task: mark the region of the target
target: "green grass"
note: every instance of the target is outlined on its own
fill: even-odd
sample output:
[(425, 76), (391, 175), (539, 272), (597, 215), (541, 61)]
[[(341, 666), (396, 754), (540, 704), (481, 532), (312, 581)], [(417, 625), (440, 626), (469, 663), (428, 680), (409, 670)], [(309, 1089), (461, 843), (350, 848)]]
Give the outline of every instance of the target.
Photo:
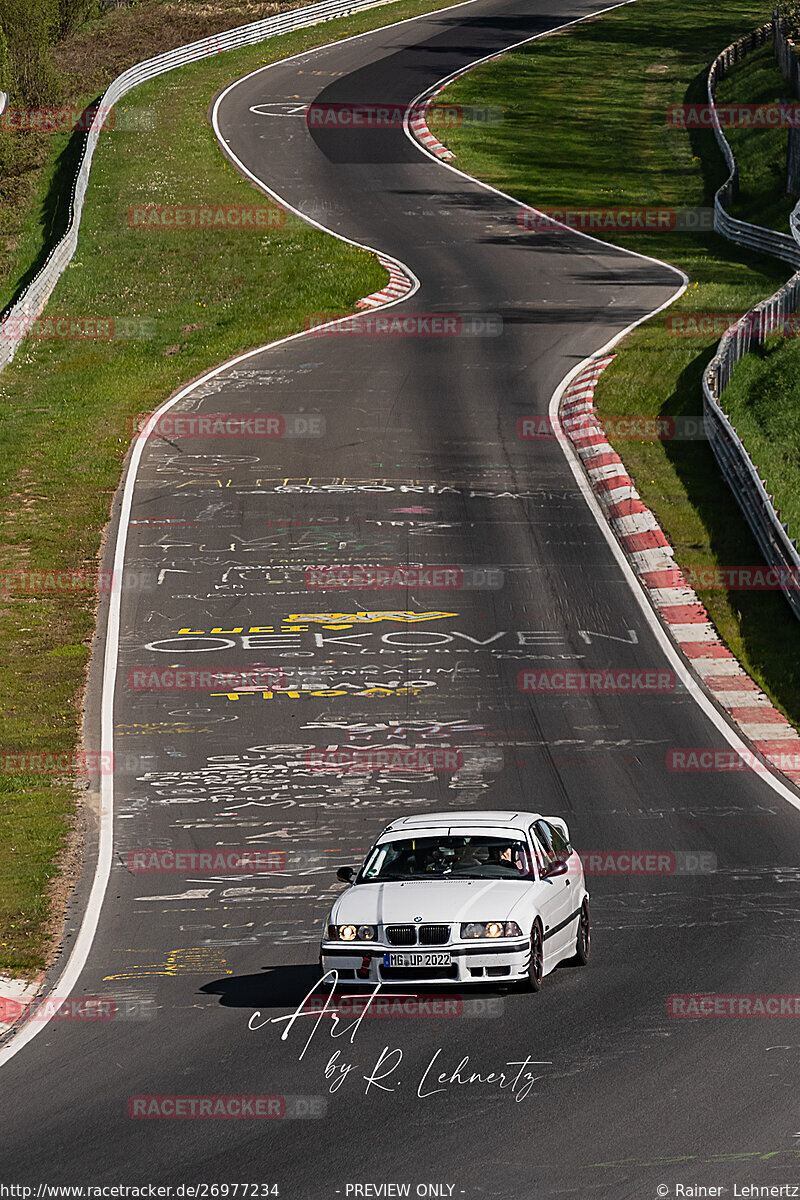
[(51, 224), (48, 210), (48, 196), (54, 205), (58, 204), (56, 197), (60, 190), (56, 184), (60, 155), (69, 141), (68, 135), (54, 135), (57, 141), (43, 135), (16, 135), (0, 130), (0, 311), (4, 310), (16, 291), (17, 281), (30, 266), (47, 236)]
[(761, 350), (746, 355), (734, 370), (732, 380), (723, 397), (724, 407), (759, 470), (790, 534), (795, 538), (800, 537), (800, 350), (796, 340), (771, 337)]
[[(749, 354), (736, 366), (731, 383), (724, 393), (723, 404), (759, 470), (792, 537), (800, 538), (800, 349), (795, 339), (770, 338), (764, 347)], [(731, 131), (729, 138), (740, 166), (741, 183), (739, 201), (732, 211), (747, 220), (787, 231), (788, 217), (798, 198), (785, 195), (785, 169), (788, 131)], [(719, 88), (718, 96), (735, 99), (737, 80), (743, 82), (742, 97), (757, 102), (773, 102), (786, 94), (786, 87), (768, 48), (755, 53), (746, 70), (741, 68)]]
[[(665, 111), (674, 104), (704, 104), (707, 69), (712, 59), (729, 43), (770, 17), (769, 7), (749, 0), (725, 0), (710, 10), (704, 0), (642, 0), (474, 70), (444, 92), (443, 103), (499, 106), (507, 114), (503, 124), (447, 130), (444, 140), (456, 153), (456, 166), (535, 206), (708, 206), (727, 172), (711, 133), (666, 128)], [(761, 556), (705, 441), (622, 441), (612, 437), (646, 504), (656, 513), (684, 569), (761, 563)], [(719, 338), (679, 338), (669, 334), (663, 313), (627, 337), (600, 382), (596, 396), (600, 417), (698, 415), (702, 412), (701, 377)], [(738, 249), (715, 235), (660, 232), (607, 238), (681, 267), (692, 283), (670, 312), (740, 313), (776, 290), (789, 273), (779, 262)], [(800, 722), (800, 627), (780, 594), (699, 590), (719, 633), (753, 676), (793, 721)], [(775, 76), (757, 55), (735, 69), (725, 84), (725, 98), (771, 94)], [(746, 153), (755, 179), (744, 183), (743, 205), (772, 194), (766, 181), (776, 151), (766, 146)], [(767, 357), (767, 366), (785, 361), (796, 382), (800, 375), (796, 343), (785, 343)], [(786, 394), (782, 432), (796, 428), (793, 403), (797, 382)], [(755, 374), (749, 376), (753, 395), (765, 376)], [(774, 196), (774, 216), (783, 201)]]
[[(79, 735), (82, 691), (95, 621), (92, 595), (25, 594), (2, 588), (3, 573), (34, 569), (96, 570), (98, 549), (129, 442), (129, 419), (154, 408), (185, 381), (237, 353), (301, 329), (307, 314), (349, 312), (357, 299), (384, 285), (388, 276), (372, 254), (348, 246), (290, 217), (282, 227), (255, 231), (149, 232), (129, 228), (128, 207), (138, 204), (268, 205), (268, 199), (241, 179), (221, 155), (208, 121), (209, 102), (224, 85), (268, 61), (442, 6), (441, 0), (405, 0), (181, 69), (133, 92), (128, 103), (155, 108), (156, 128), (146, 133), (116, 132), (100, 137), (85, 206), (78, 252), (50, 300), (48, 315), (146, 318), (153, 325), (151, 338), (89, 342), (28, 340), (0, 379), (0, 682), (0, 754), (73, 752)], [(0, 972), (30, 975), (45, 962), (51, 913), (49, 894), (76, 805), (72, 781), (0, 770)], [(30, 248), (35, 258), (37, 230), (30, 226)]]
[[(9, 77), (12, 110), (29, 104), (62, 106), (79, 112), (100, 95), (116, 76), (139, 61), (239, 25), (295, 8), (291, 0), (204, 0), (202, 5), (183, 3), (179, 0), (136, 0), (135, 5), (98, 10), (65, 38), (51, 47), (37, 76), (37, 96), (23, 96), (12, 64)], [(67, 219), (70, 186), (80, 142), (67, 136), (0, 130), (0, 311), (38, 266)]]

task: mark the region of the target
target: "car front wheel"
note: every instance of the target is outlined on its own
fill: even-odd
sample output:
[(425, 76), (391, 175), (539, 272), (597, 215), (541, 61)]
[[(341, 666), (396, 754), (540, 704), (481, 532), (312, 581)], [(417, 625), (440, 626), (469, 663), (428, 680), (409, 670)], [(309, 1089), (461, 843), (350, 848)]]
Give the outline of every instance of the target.
[(590, 953), (591, 941), (590, 921), (588, 899), (584, 898), (580, 912), (576, 941), (575, 962), (579, 965), (585, 965), (588, 961)]
[(526, 990), (530, 992), (538, 992), (542, 985), (544, 960), (542, 928), (538, 919), (534, 922), (531, 932), (531, 949)]

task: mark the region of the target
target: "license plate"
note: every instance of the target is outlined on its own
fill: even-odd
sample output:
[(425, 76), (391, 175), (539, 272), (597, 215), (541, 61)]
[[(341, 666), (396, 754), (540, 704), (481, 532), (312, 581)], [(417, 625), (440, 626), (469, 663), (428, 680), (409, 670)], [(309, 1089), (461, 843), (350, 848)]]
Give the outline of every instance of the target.
[(390, 952), (384, 954), (383, 967), (449, 967), (453, 964), (450, 952), (404, 952), (396, 953)]

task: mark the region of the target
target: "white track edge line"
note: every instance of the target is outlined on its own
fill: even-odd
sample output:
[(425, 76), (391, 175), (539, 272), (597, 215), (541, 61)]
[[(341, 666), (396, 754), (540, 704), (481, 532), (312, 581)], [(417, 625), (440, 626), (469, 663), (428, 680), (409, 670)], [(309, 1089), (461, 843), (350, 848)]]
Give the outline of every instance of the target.
[[(542, 211), (463, 171), (432, 153), (418, 140), (409, 126), (408, 112), (424, 103), (425, 99), (451, 82), (484, 63), (500, 57), (520, 47), (553, 35), (564, 30), (633, 3), (638, 0), (620, 0), (620, 2), (575, 19), (555, 28), (539, 33), (479, 59), (452, 73), (420, 93), (409, 103), (403, 125), (405, 134), (416, 148), (434, 163), (485, 190), (500, 196), (518, 207), (545, 218), (555, 227), (560, 228), (610, 250), (615, 250), (659, 265), (675, 272), (684, 281), (683, 288), (667, 303), (672, 303), (688, 286), (688, 278), (683, 271), (671, 264), (628, 248), (615, 245), (558, 221)], [(658, 308), (643, 321), (659, 312)], [(589, 359), (584, 361), (584, 366), (593, 360)]]
[[(679, 653), (667, 630), (648, 601), (642, 584), (614, 534), (585, 473), (581, 462), (561, 426), (558, 411), (562, 394), (574, 371), (570, 371), (554, 392), (550, 402), (549, 413), (558, 440), (585, 500), (604, 536), (632, 591), (646, 622), (678, 677), (694, 700), (731, 747), (742, 755), (746, 763), (754, 753), (745, 743), (736, 729), (715, 706)], [(764, 781), (783, 799), (800, 812), (800, 799), (774, 775), (762, 767), (757, 771), (747, 767), (751, 774)], [(604, 346), (604, 351), (629, 334), (634, 328), (672, 303), (676, 296), (646, 317), (633, 323)], [(582, 365), (592, 360), (590, 356)]]
[[(643, 586), (614, 534), (590, 484), (581, 460), (561, 425), (559, 411), (561, 399), (573, 381), (638, 326), (670, 306), (686, 291), (690, 280), (680, 268), (651, 256), (604, 241), (553, 220), (555, 225), (605, 247), (649, 261), (674, 271), (683, 280), (680, 288), (665, 303), (633, 322), (569, 371), (556, 388), (549, 405), (549, 417), (559, 443), (587, 504), (623, 573), (645, 618), (647, 624), (690, 695), (733, 749), (752, 755), (736, 729), (716, 707), (699, 683), (699, 679), (683, 660), (670, 636), (647, 599)], [(518, 47), (540, 39), (601, 14), (593, 13), (517, 43), (501, 51), (488, 55), (449, 75), (417, 95), (408, 107), (419, 105), (429, 96), (469, 71)], [(529, 211), (540, 212), (531, 206), (431, 154), (414, 135), (406, 117), (403, 130), (418, 150), (442, 168)], [(800, 800), (774, 773), (750, 769), (752, 774), (761, 779), (794, 808), (800, 812)], [(623, 0), (600, 12), (608, 12), (636, 1)]]
[[(127, 539), (126, 517), (130, 514), (138, 469), (145, 443), (161, 415), (203, 383), (241, 362), (275, 347), (352, 319), (352, 314), (309, 330), (300, 331), (241, 354), (211, 369), (156, 409), (136, 442), (126, 473), (114, 557), (114, 577), (120, 580), (120, 588), (112, 590), (106, 629), (101, 708), (101, 753), (113, 750), (113, 698), (117, 672), (122, 576)], [(102, 776), (98, 855), (94, 878), (78, 935), (63, 971), (47, 995), (71, 988), (80, 977), (92, 946), (108, 884), (113, 857), (114, 775)], [(412, 270), (392, 256), (351, 239), (323, 225), (290, 205), (246, 168), (229, 148), (218, 127), (217, 116), (219, 102), (237, 85), (268, 69), (355, 40), (379, 34), (389, 29), (473, 4), (478, 0), (462, 0), (457, 4), (447, 6), (314, 47), (266, 65), (234, 81), (218, 96), (213, 109), (212, 123), (215, 134), (225, 151), (258, 186), (306, 223), (346, 243), (382, 256), (395, 265), (412, 286), (406, 294), (379, 307), (388, 308), (410, 298), (419, 290), (420, 282)], [(49, 1023), (52, 1014), (44, 1019), (30, 1020), (23, 1024), (0, 1050), (0, 1067), (9, 1061)]]
[[(666, 308), (686, 290), (689, 280), (680, 269), (652, 257), (610, 244), (556, 221), (552, 223), (596, 243), (665, 266), (680, 275), (684, 284), (669, 301), (632, 324), (565, 376), (550, 401), (550, 416), (556, 403), (555, 424), (561, 435), (558, 439), (587, 503), (623, 570), (650, 627), (692, 695), (733, 748), (746, 749), (743, 742), (706, 697), (646, 601), (639, 582), (606, 521), (582, 470), (563, 445), (568, 441), (558, 421), (557, 409), (563, 387), (579, 372), (639, 324)], [(244, 353), (210, 370), (155, 410), (135, 446), (126, 477), (114, 556), (114, 571), (119, 566), (120, 589), (113, 591), (107, 624), (101, 714), (101, 753), (105, 751), (110, 726), (113, 747), (113, 690), (116, 679), (122, 569), (127, 541), (127, 528), (122, 516), (130, 512), (137, 472), (146, 441), (160, 416), (200, 385), (230, 367), (273, 348), (308, 335), (306, 329)], [(70, 987), (80, 976), (92, 947), (109, 879), (113, 853), (113, 776), (102, 776), (100, 834), (97, 868), (79, 933), (57, 987)], [(216, 98), (211, 122), (219, 142), (244, 173), (301, 220), (353, 246), (377, 254), (382, 253), (326, 227), (290, 205), (249, 170), (230, 149), (217, 124), (219, 104), (233, 88), (265, 70), (355, 40), (471, 4), (477, 0), (464, 1), (309, 49), (266, 65), (233, 82)], [(478, 65), (523, 45), (636, 1), (625, 0), (497, 51), (444, 78), (446, 83)], [(26, 1022), (0, 1051), (0, 1067), (10, 1060), (49, 1023), (50, 1019)], [(538, 212), (507, 194), (463, 172), (429, 152), (411, 134), (406, 113), (403, 130), (418, 149), (438, 165), (522, 207)], [(390, 307), (413, 296), (421, 285), (415, 274), (399, 260), (385, 253), (413, 282), (408, 294), (381, 307)], [(769, 786), (800, 811), (800, 801), (773, 776), (765, 776)], [(409, 109), (433, 89), (427, 88), (408, 105)], [(315, 328), (323, 330), (350, 318), (345, 317)], [(110, 635), (113, 629), (115, 643), (112, 661)]]

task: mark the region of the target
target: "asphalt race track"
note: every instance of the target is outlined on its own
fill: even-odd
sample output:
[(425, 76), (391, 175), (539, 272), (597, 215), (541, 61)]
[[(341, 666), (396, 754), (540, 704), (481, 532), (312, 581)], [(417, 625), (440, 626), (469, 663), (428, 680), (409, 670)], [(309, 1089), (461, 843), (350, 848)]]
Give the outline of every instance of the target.
[[(666, 1002), (672, 993), (792, 993), (796, 967), (800, 816), (761, 776), (670, 773), (665, 757), (672, 747), (726, 747), (726, 740), (684, 687), (651, 695), (531, 695), (518, 690), (518, 672), (537, 667), (669, 668), (666, 656), (555, 440), (520, 441), (517, 418), (546, 413), (553, 392), (570, 369), (673, 295), (681, 282), (672, 270), (570, 233), (533, 234), (518, 227), (514, 205), (431, 161), (399, 129), (308, 129), (298, 104), (406, 103), (462, 64), (591, 12), (580, 0), (480, 0), (287, 61), (242, 80), (220, 102), (218, 126), (230, 152), (279, 196), (340, 234), (403, 260), (422, 284), (393, 314), (461, 314), (459, 336), (318, 336), (295, 339), (235, 363), (179, 402), (185, 413), (299, 414), (324, 420), (324, 436), (149, 439), (139, 468), (128, 536), (117, 686), (114, 863), (96, 937), (76, 993), (131, 1003), (131, 1020), (50, 1022), (0, 1070), (0, 1164), (4, 1178), (22, 1183), (274, 1183), (291, 1200), (344, 1197), (355, 1184), (440, 1184), (453, 1197), (654, 1197), (658, 1185), (771, 1185), (797, 1183), (799, 1037), (790, 1021), (671, 1019)], [(355, 864), (386, 823), (399, 816), (449, 808), (531, 809), (566, 817), (577, 849), (713, 853), (715, 873), (590, 877), (594, 948), (587, 968), (559, 967), (536, 996), (479, 989), (463, 1016), (366, 1019), (337, 1040), (322, 1022), (265, 1023), (292, 1012), (318, 979), (318, 940), (342, 864)], [(447, 590), (318, 592), (306, 585), (306, 566), (346, 563), (457, 565), (472, 585)], [(306, 762), (309, 749), (458, 746), (464, 765), (456, 772), (319, 775)], [(275, 1120), (145, 1120), (128, 1117), (129, 1097), (166, 1094), (288, 1096), (287, 1117)], [(131, 872), (127, 855), (140, 848), (210, 849), (222, 846), (285, 851), (283, 869), (263, 876)], [(222, 694), (134, 690), (129, 671), (177, 666), (223, 669), (281, 668), (283, 689)], [(530, 1059), (530, 1088), (447, 1082), (463, 1059), (484, 1075)], [(98, 714), (102, 644), (97, 647), (92, 702)], [(76, 930), (90, 879), (82, 881), (69, 930)]]

